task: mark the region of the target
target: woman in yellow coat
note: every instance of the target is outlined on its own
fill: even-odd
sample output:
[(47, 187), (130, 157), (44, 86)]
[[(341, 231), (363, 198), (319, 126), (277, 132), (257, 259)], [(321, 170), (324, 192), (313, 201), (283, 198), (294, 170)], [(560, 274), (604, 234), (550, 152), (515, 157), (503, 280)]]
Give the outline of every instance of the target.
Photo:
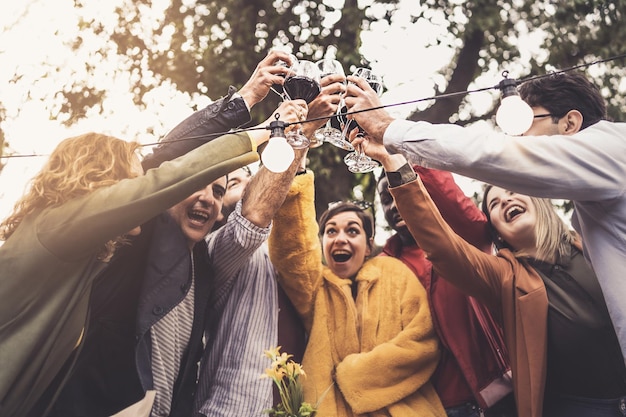
[[(366, 261), (372, 250), (373, 220), (367, 212), (352, 203), (338, 203), (321, 215), (319, 228), (315, 216), (313, 174), (308, 172), (297, 176), (283, 206), (275, 218), (269, 242), (271, 258), (279, 274), (280, 281), (304, 322), (309, 338), (302, 364), (308, 376), (304, 382), (306, 401), (315, 404), (325, 392), (316, 414), (324, 417), (379, 416), (408, 417), (445, 416), (445, 411), (429, 380), (436, 367), (439, 356), (438, 342), (433, 328), (425, 290), (409, 269), (399, 260), (389, 257), (375, 257)], [(322, 264), (322, 252), (326, 263)]]

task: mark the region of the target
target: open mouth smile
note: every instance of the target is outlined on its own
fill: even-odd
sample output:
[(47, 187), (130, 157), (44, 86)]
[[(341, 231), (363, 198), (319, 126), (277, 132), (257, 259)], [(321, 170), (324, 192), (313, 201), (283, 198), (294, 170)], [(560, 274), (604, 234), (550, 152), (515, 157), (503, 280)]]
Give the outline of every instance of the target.
[(340, 263), (346, 262), (353, 256), (350, 252), (342, 250), (338, 250), (333, 252), (331, 256), (335, 262)]
[(507, 222), (510, 222), (520, 215), (526, 212), (526, 210), (522, 207), (518, 205), (511, 205), (507, 210), (505, 214), (505, 218)]
[(187, 215), (191, 223), (201, 226), (205, 225), (210, 219), (209, 213), (205, 211), (195, 209), (190, 211), (189, 211)]

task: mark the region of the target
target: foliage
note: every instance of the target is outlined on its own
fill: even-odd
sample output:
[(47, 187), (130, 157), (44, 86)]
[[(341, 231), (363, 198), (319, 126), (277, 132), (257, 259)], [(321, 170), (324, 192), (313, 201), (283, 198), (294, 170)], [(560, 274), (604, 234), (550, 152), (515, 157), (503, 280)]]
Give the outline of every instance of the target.
[[(141, 9), (152, 7), (152, 0), (129, 1), (117, 11), (121, 22), (111, 38), (118, 44), (118, 54), (134, 57), (130, 69), (140, 74), (147, 72), (158, 74), (155, 83), (164, 78), (172, 81), (179, 90), (192, 94), (199, 93), (215, 98), (224, 94), (229, 85), (240, 86), (244, 84), (258, 63), (272, 47), (286, 48), (298, 57), (316, 60), (322, 58), (328, 47), (337, 47), (337, 59), (341, 61), (346, 69), (366, 64), (359, 52), (360, 32), (378, 19), (356, 0), (346, 0), (341, 8), (330, 1), (307, 1), (233, 0), (220, 2), (208, 0), (194, 2), (173, 0), (153, 33), (142, 34), (137, 28), (141, 25)], [(321, 214), (329, 202), (352, 198), (352, 188), (359, 183), (359, 179), (348, 172), (341, 160), (346, 152), (328, 145), (310, 153), (310, 167), (316, 171), (316, 212)], [(276, 96), (270, 95), (252, 110), (252, 125), (261, 122), (277, 107), (280, 99)], [(151, 46), (157, 38), (170, 37), (168, 47), (155, 51)], [(385, 16), (390, 16), (397, 0), (378, 2), (386, 7)], [(375, 187), (364, 187), (364, 193), (371, 202), (374, 198)], [(138, 83), (137, 88), (141, 93), (147, 91), (155, 85)]]
[[(399, 65), (416, 66), (420, 63), (420, 48), (434, 48), (444, 45), (455, 50), (451, 61), (429, 79), (436, 95), (467, 91), (477, 85), (482, 87), (497, 83), (501, 71), (508, 70), (516, 77), (536, 75), (626, 53), (626, 44), (615, 40), (626, 38), (626, 27), (623, 23), (626, 0), (523, 1), (519, 0), (425, 0), (411, 2), (408, 12), (397, 13), (400, 0), (167, 0), (123, 0), (116, 11), (117, 23), (111, 26), (96, 16), (85, 16), (70, 47), (85, 57), (84, 74), (91, 74), (102, 62), (116, 58), (118, 72), (130, 75), (136, 105), (143, 106), (146, 95), (159, 86), (169, 83), (191, 96), (204, 95), (214, 99), (226, 93), (228, 85), (243, 86), (260, 59), (273, 47), (285, 47), (301, 58), (320, 59), (330, 45), (337, 46), (337, 57), (349, 71), (356, 66), (378, 64), (380, 60), (396, 59)], [(349, 174), (341, 160), (345, 152), (326, 145), (310, 152), (310, 165), (316, 172), (317, 209), (319, 214), (329, 201), (352, 198), (354, 187), (360, 185), (365, 198), (374, 200), (373, 174), (357, 176)], [(108, 92), (87, 76), (71, 77), (51, 99), (56, 103), (52, 117), (62, 118), (70, 125), (91, 110), (102, 111), (101, 104)], [(406, 43), (406, 53), (400, 57), (364, 57), (361, 50), (363, 35), (373, 30), (409, 29), (425, 23), (436, 23), (441, 29), (437, 35)], [(498, 101), (497, 91), (493, 91), (493, 108), (476, 110), (469, 96), (457, 95), (433, 101), (429, 107), (409, 114), (408, 119), (465, 124), (492, 117)], [(626, 108), (624, 59), (591, 66), (587, 71), (596, 81), (609, 103), (609, 115), (616, 120), (622, 120)], [(253, 109), (253, 124), (261, 122), (278, 105), (278, 97), (271, 95)], [(42, 66), (39, 80), (62, 69), (51, 64)], [(100, 39), (98, 50), (85, 51), (87, 40)], [(33, 82), (16, 72), (14, 82)], [(518, 49), (523, 39), (530, 40), (531, 48)], [(75, 8), (80, 9), (88, 3), (84, 0), (75, 0)]]
[(270, 378), (278, 388), (281, 401), (276, 407), (263, 411), (273, 417), (314, 417), (321, 398), (316, 405), (312, 405), (304, 400), (303, 388), (301, 378), (307, 377), (301, 365), (289, 359), (294, 356), (284, 352), (280, 354), (280, 346), (263, 352), (272, 362), (271, 367), (266, 369), (262, 377)]

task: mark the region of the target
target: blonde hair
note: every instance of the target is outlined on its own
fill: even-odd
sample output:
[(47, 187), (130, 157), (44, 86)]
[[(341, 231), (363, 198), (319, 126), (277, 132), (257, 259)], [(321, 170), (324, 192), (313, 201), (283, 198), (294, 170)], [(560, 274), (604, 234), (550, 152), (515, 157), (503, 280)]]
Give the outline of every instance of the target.
[[(13, 211), (0, 225), (0, 239), (7, 240), (19, 226), (25, 217), (48, 208), (59, 206), (70, 200), (90, 193), (99, 188), (109, 186), (123, 179), (134, 177), (133, 166), (139, 144), (92, 132), (63, 140), (55, 149), (42, 169), (30, 182), (29, 190), (15, 205)], [(106, 243), (100, 258), (104, 260), (110, 259), (115, 248), (123, 239), (119, 238)]]
[(571, 247), (575, 242), (580, 240), (578, 234), (569, 228), (565, 222), (558, 215), (550, 199), (533, 197), (530, 197), (531, 202), (535, 208), (537, 215), (534, 229), (535, 241), (535, 252), (532, 256), (524, 250), (515, 250), (508, 242), (498, 239), (499, 234), (494, 228), (490, 218), (490, 214), (487, 205), (487, 196), (493, 186), (487, 185), (483, 193), (482, 210), (488, 218), (494, 240), (493, 240), (497, 249), (508, 248), (517, 258), (530, 257), (549, 263), (559, 263), (569, 258), (571, 251)]
[(558, 216), (551, 201), (552, 200), (533, 197), (530, 198), (535, 207), (537, 215), (537, 220), (535, 226), (536, 253), (534, 257), (540, 260), (551, 263), (559, 263), (569, 258), (571, 251), (571, 247), (577, 239), (577, 234), (567, 226), (563, 220)]

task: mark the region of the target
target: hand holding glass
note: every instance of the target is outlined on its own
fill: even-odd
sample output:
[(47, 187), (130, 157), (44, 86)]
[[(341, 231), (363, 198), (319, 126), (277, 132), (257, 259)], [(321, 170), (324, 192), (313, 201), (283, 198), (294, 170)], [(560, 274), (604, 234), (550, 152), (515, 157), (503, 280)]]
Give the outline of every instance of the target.
[[(316, 64), (310, 61), (301, 60), (291, 66), (283, 84), (283, 90), (287, 99), (303, 99), (309, 104), (321, 92), (320, 82), (321, 76), (320, 71)], [(298, 128), (289, 132), (286, 136), (287, 142), (296, 149), (308, 148), (310, 141)]]
[[(323, 127), (316, 130), (314, 134), (314, 140), (311, 141), (310, 147), (322, 146), (323, 142), (328, 142), (343, 149), (350, 150), (354, 150), (351, 144), (342, 137), (340, 129), (332, 125), (340, 125), (340, 121), (336, 115), (331, 117)], [(331, 75), (338, 74), (346, 76), (341, 63), (334, 59), (326, 58), (316, 62), (316, 64), (319, 68), (321, 73), (321, 78)], [(343, 106), (343, 98), (337, 109), (337, 114), (339, 114)]]
[[(359, 149), (350, 153), (344, 157), (344, 163), (348, 166), (348, 170), (354, 173), (362, 173), (369, 172), (381, 165), (364, 154), (360, 146)], [(358, 68), (352, 75), (358, 77), (364, 78), (379, 97), (382, 93), (383, 89), (382, 79), (367, 68)], [(355, 128), (359, 128), (359, 134), (361, 135), (365, 133), (355, 120), (351, 120), (347, 122), (343, 132), (344, 138), (348, 133), (349, 131)]]

